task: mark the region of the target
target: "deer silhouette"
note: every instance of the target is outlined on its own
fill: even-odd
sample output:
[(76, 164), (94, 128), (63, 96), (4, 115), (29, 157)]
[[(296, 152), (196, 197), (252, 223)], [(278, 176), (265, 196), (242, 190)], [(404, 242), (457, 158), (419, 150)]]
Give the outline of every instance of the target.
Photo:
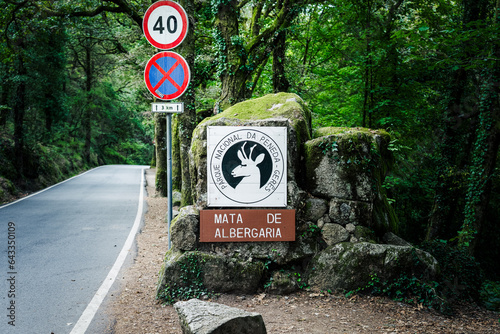
[(259, 154), (255, 160), (252, 160), (252, 155), (253, 151), (257, 144), (251, 147), (249, 155), (246, 155), (245, 150), (245, 146), (247, 142), (245, 142), (237, 153), (237, 155), (241, 162), (242, 163), (232, 170), (231, 175), (234, 177), (243, 177), (239, 184), (235, 187), (235, 191), (240, 191), (240, 190), (252, 192), (251, 191), (257, 192), (260, 188), (261, 174), (260, 169), (256, 166), (263, 161), (265, 156), (264, 153)]

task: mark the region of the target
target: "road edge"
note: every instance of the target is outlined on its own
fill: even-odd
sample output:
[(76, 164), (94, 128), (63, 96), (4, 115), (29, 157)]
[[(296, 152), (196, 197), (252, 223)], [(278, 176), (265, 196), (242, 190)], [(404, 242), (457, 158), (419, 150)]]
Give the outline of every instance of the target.
[(140, 229), (144, 210), (145, 176), (145, 168), (141, 168), (141, 176), (139, 200), (138, 210), (135, 219), (134, 224), (113, 266), (101, 285), (73, 328), (70, 334), (84, 334), (88, 328), (102, 303), (116, 280), (121, 269), (134, 244), (136, 236)]

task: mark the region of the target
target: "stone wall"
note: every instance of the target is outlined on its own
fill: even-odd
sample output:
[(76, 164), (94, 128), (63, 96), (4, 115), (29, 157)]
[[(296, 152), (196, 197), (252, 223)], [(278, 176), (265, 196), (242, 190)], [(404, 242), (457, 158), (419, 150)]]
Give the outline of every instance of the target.
[[(304, 102), (295, 94), (279, 93), (240, 103), (211, 118), (205, 120), (195, 128), (190, 154), (192, 190), (197, 202), (190, 206), (182, 208), (179, 215), (172, 221), (172, 249), (166, 255), (158, 288), (159, 293), (167, 288), (189, 284), (182, 280), (182, 271), (188, 258), (197, 263), (200, 279), (209, 291), (251, 293), (264, 288), (270, 292), (281, 293), (290, 292), (304, 286), (309, 276), (311, 289), (344, 289), (369, 282), (370, 273), (395, 272), (409, 269), (411, 246), (384, 245), (376, 248), (377, 258), (373, 257), (374, 245), (382, 243), (387, 233), (397, 232), (397, 218), (387, 200), (382, 184), (393, 163), (393, 157), (388, 148), (390, 137), (386, 131), (357, 128), (325, 128), (315, 131), (316, 138), (312, 138), (311, 115)], [(207, 143), (206, 130), (208, 126), (287, 126), (288, 139), (287, 166), (287, 209), (296, 209), (296, 242), (264, 242), (200, 243), (199, 210), (207, 208)], [(417, 270), (430, 276), (437, 271), (437, 263), (427, 254), (419, 259), (426, 264)], [(342, 275), (338, 272), (347, 273), (364, 269), (369, 271), (362, 274), (349, 286), (340, 284)], [(353, 266), (372, 261), (372, 266)], [(401, 258), (409, 259), (403, 265)]]

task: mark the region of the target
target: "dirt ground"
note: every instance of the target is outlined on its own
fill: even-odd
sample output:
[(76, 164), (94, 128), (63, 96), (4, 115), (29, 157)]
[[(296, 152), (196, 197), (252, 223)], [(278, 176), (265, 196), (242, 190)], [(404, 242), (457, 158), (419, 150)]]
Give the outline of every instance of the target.
[[(500, 333), (500, 315), (471, 305), (463, 305), (457, 308), (457, 314), (452, 317), (444, 316), (434, 311), (419, 307), (400, 303), (381, 297), (355, 296), (348, 299), (341, 295), (322, 295), (310, 292), (303, 291), (289, 296), (276, 296), (263, 293), (254, 295), (232, 295), (224, 294), (212, 301), (254, 312), (260, 313), (263, 317), (268, 333), (435, 333)], [(172, 306), (161, 305), (155, 298), (155, 292), (158, 275), (167, 247), (167, 239), (165, 219), (167, 207), (166, 198), (156, 198), (154, 188), (154, 170), (147, 170), (147, 202), (148, 208), (145, 218), (145, 225), (137, 238), (138, 252), (135, 261), (123, 274), (120, 291), (114, 296), (109, 305), (109, 332), (117, 334), (131, 334), (182, 333), (176, 312)]]

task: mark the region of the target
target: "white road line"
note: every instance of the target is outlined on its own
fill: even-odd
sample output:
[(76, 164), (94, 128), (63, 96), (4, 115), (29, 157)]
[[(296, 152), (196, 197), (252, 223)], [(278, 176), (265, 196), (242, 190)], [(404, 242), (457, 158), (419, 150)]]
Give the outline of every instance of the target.
[(144, 177), (145, 171), (143, 168), (142, 171), (139, 200), (139, 205), (134, 224), (121, 251), (120, 252), (113, 266), (105, 279), (93, 298), (84, 311), (76, 324), (70, 334), (84, 334), (104, 299), (108, 293), (129, 253), (131, 248), (132, 248), (135, 237), (139, 229), (142, 217), (143, 210), (144, 190)]
[(101, 166), (94, 168), (83, 173), (74, 176), (70, 178), (53, 185), (37, 192), (29, 195), (25, 197), (19, 199), (13, 202), (0, 206), (0, 209), (4, 208), (19, 202), (42, 193), (50, 189), (60, 185), (69, 181), (73, 179), (84, 175), (97, 169), (104, 167), (105, 166)]

